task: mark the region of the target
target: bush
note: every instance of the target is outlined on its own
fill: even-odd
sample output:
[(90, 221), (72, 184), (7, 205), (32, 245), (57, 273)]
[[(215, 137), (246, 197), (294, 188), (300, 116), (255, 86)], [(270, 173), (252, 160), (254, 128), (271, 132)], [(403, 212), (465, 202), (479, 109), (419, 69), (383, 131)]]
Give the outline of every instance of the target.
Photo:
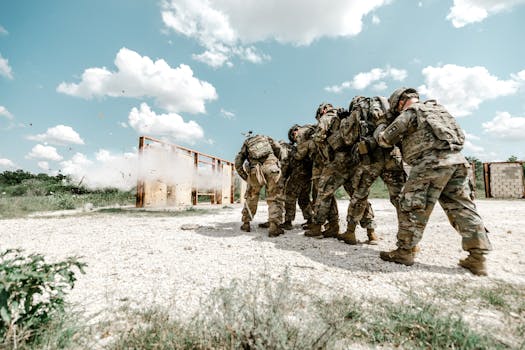
[(56, 312), (64, 312), (64, 299), (67, 288), (73, 288), (76, 280), (73, 269), (77, 268), (83, 274), (86, 264), (81, 262), (75, 257), (70, 257), (63, 261), (55, 263), (46, 263), (44, 257), (38, 253), (27, 256), (20, 255), (21, 250), (14, 250), (10, 249), (0, 253), (0, 339), (5, 344), (12, 343), (16, 345), (21, 340), (25, 341), (32, 339), (35, 333), (51, 321)]

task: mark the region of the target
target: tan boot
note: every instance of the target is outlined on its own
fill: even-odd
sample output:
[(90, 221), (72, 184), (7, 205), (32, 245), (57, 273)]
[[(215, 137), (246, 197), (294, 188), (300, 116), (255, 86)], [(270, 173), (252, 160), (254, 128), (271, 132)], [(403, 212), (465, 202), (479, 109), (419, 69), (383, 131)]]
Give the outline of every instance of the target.
[(269, 228), (270, 224), (268, 221), (267, 222), (261, 223), (258, 224), (258, 227), (261, 228)]
[(293, 228), (292, 222), (287, 220), (287, 221), (284, 222), (279, 226), (285, 230), (292, 230)]
[(269, 229), (268, 233), (269, 237), (276, 237), (282, 234), (284, 234), (284, 231), (277, 223), (271, 222), (269, 224)]
[(310, 227), (309, 230), (305, 231), (304, 235), (307, 237), (319, 237), (323, 235), (321, 231), (322, 224), (313, 223), (309, 225), (311, 226)]
[(338, 236), (339, 234), (339, 225), (338, 221), (328, 222), (326, 229), (322, 232), (324, 238), (334, 238)]
[(486, 264), (485, 262), (486, 260), (483, 253), (478, 252), (471, 250), (468, 257), (459, 261), (459, 266), (469, 270), (469, 271), (475, 275), (482, 276), (487, 276)]
[(380, 251), (380, 258), (385, 261), (393, 262), (405, 265), (410, 266), (414, 264), (414, 254), (411, 249), (407, 249), (397, 248), (397, 249), (389, 252), (385, 251)]
[(248, 222), (244, 222), (240, 228), (242, 231), (249, 232), (251, 231), (250, 223)]
[(421, 248), (417, 245), (412, 248), (412, 251), (415, 255), (415, 253), (419, 253), (421, 250)]
[(356, 245), (357, 243), (357, 241), (355, 233), (355, 227), (347, 227), (347, 228), (346, 232), (342, 235), (342, 240), (347, 244), (352, 245)]
[(367, 233), (368, 239), (367, 244), (373, 245), (377, 245), (378, 243), (378, 238), (375, 233), (375, 229), (373, 228), (369, 228), (367, 229)]
[(312, 220), (310, 219), (309, 218), (306, 222), (301, 225), (302, 229), (307, 230), (311, 229), (310, 228), (311, 223), (312, 225)]

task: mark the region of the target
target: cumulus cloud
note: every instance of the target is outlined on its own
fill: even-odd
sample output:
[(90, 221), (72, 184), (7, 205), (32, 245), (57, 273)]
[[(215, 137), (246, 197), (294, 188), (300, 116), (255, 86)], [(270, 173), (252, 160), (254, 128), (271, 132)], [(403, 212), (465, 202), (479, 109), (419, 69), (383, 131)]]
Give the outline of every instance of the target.
[(0, 24), (0, 36), (3, 35), (7, 35), (9, 34), (7, 30), (2, 26)]
[(514, 7), (521, 4), (525, 4), (525, 0), (454, 0), (454, 3), (447, 16), (447, 19), (451, 21), (454, 27), (459, 28), (469, 24), (482, 21), (489, 16), (504, 11), (508, 11)]
[(471, 67), (464, 67), (451, 64), (448, 64), (441, 67), (426, 67), (422, 71), (425, 80), (425, 84), (419, 87), (419, 92), (431, 98), (434, 98), (447, 107), (452, 114), (458, 117), (469, 115), (478, 108), (483, 101), (509, 95), (515, 94), (523, 83), (514, 76), (507, 80), (502, 80), (495, 76), (490, 74), (488, 70), (484, 67), (479, 66)]
[(494, 137), (511, 141), (523, 141), (525, 133), (525, 117), (515, 117), (511, 116), (508, 112), (497, 112), (496, 116), (490, 121), (482, 123), (482, 125), (484, 132)]
[(185, 122), (181, 116), (175, 113), (161, 114), (155, 114), (146, 103), (142, 103), (139, 109), (133, 108), (130, 112), (128, 118), (128, 124), (140, 134), (144, 134), (152, 136), (166, 136), (176, 141), (182, 141), (190, 143), (194, 143), (195, 141), (203, 138), (204, 133), (201, 127), (194, 121)]
[(48, 129), (45, 133), (36, 135), (31, 135), (27, 137), (30, 141), (31, 140), (42, 142), (46, 142), (52, 144), (58, 145), (75, 144), (83, 145), (84, 143), (80, 136), (74, 129), (69, 126), (61, 125), (56, 126)]
[(6, 158), (0, 158), (0, 168), (15, 168), (16, 166), (12, 161)]
[(378, 91), (385, 90), (388, 86), (382, 79), (389, 79), (397, 81), (403, 81), (407, 76), (407, 70), (388, 67), (384, 69), (380, 68), (374, 68), (367, 72), (362, 72), (355, 75), (351, 81), (345, 81), (338, 85), (328, 86), (323, 89), (329, 92), (338, 93), (351, 88), (358, 90), (362, 90), (374, 84), (373, 88)]
[(59, 155), (55, 147), (50, 146), (46, 146), (39, 144), (37, 144), (37, 145), (33, 147), (31, 151), (26, 157), (26, 158), (31, 159), (41, 159), (53, 161), (59, 161), (63, 159), (64, 158), (60, 155)]
[(3, 106), (0, 106), (0, 116), (6, 117), (7, 119), (12, 120), (14, 118), (12, 114)]
[(9, 63), (7, 59), (3, 58), (1, 54), (0, 55), (0, 75), (4, 76), (9, 79), (13, 79), (12, 69), (9, 65)]
[[(324, 37), (350, 37), (361, 33), (363, 18), (378, 8), (390, 2), (390, 0), (372, 0), (368, 1), (350, 0), (331, 0), (328, 6), (323, 2), (312, 0), (268, 0), (264, 1), (254, 0), (163, 0), (161, 14), (166, 27), (180, 34), (195, 40), (204, 48), (204, 52), (193, 57), (214, 67), (218, 67), (226, 64), (231, 66), (235, 57), (257, 63), (269, 60), (269, 56), (258, 51), (252, 44), (268, 40), (274, 40), (281, 43), (296, 45), (310, 45), (314, 40)], [(377, 18), (372, 18), (373, 23), (377, 23)]]
[(465, 137), (464, 150), (471, 153), (475, 155), (479, 155), (485, 151), (483, 147), (476, 144), (475, 145), (475, 141), (479, 141), (480, 137), (476, 136), (476, 135), (465, 132)]
[(235, 113), (228, 111), (222, 108), (220, 110), (221, 115), (226, 119), (227, 119), (231, 120), (235, 118)]
[(115, 97), (129, 97), (133, 98), (152, 97), (158, 106), (171, 112), (205, 113), (205, 102), (217, 99), (216, 89), (210, 83), (200, 80), (193, 76), (193, 71), (189, 66), (182, 64), (175, 68), (170, 67), (163, 59), (153, 60), (146, 56), (142, 56), (135, 52), (123, 47), (118, 53), (114, 62), (117, 69), (114, 73), (104, 67), (100, 68), (88, 68), (83, 72), (81, 82), (77, 84), (62, 82), (57, 88), (58, 92), (87, 99), (106, 96)]
[(46, 161), (39, 161), (37, 164), (40, 169), (45, 170), (50, 170), (49, 163)]

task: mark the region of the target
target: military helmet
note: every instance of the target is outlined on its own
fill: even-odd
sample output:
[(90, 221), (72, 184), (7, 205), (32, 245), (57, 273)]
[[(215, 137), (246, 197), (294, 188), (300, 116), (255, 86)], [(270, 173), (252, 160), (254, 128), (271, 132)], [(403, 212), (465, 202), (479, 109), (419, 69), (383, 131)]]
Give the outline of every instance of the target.
[(321, 117), (325, 109), (328, 109), (333, 108), (333, 105), (329, 103), (325, 102), (324, 102), (320, 104), (316, 112), (316, 114), (315, 118), (318, 119)]
[(419, 95), (416, 89), (413, 88), (401, 87), (397, 89), (391, 94), (391, 95), (388, 100), (391, 109), (395, 111), (399, 103), (403, 96), (408, 94), (412, 94), (414, 95), (410, 97), (419, 97)]
[(301, 125), (295, 124), (289, 129), (288, 134), (288, 138), (291, 143), (294, 143), (296, 141), (294, 135), (293, 136), (294, 131), (298, 130), (300, 126)]
[(348, 110), (350, 112), (352, 112), (353, 108), (362, 100), (366, 98), (363, 96), (356, 96), (354, 97), (353, 97), (349, 105)]

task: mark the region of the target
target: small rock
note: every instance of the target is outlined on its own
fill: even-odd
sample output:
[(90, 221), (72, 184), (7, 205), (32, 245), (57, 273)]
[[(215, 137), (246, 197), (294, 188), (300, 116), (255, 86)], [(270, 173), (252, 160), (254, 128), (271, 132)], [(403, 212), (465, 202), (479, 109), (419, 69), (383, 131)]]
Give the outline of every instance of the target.
[(195, 224), (184, 224), (179, 228), (182, 230), (195, 230), (201, 227), (201, 225)]

